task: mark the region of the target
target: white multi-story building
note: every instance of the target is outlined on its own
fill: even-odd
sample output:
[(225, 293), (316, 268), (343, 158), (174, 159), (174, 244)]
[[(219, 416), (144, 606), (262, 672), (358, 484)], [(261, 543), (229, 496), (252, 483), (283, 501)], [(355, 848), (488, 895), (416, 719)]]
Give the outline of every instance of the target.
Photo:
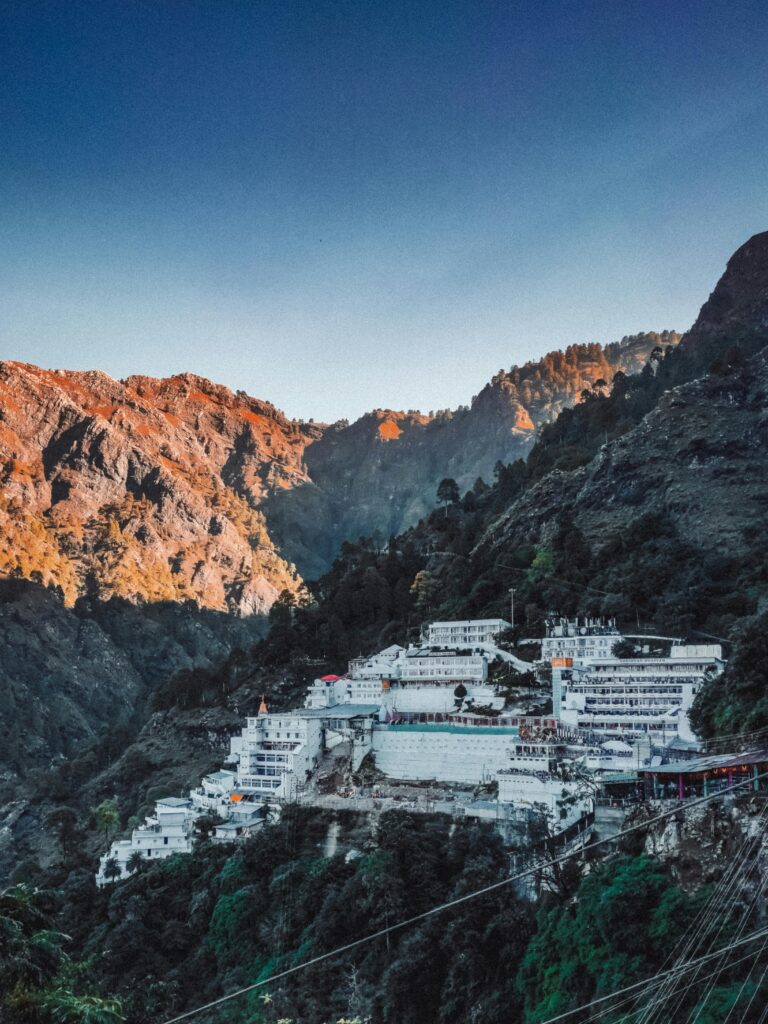
[(372, 677), (354, 678), (329, 675), (315, 680), (308, 689), (305, 704), (305, 708), (318, 709), (344, 703), (381, 704), (385, 681), (382, 677)]
[(488, 659), (484, 653), (474, 652), (460, 652), (441, 651), (423, 647), (409, 648), (402, 660), (399, 676), (400, 682), (415, 682), (430, 681), (452, 683), (461, 683), (484, 682), (488, 677)]
[(511, 623), (499, 618), (495, 619), (443, 621), (431, 623), (424, 628), (424, 644), (432, 646), (443, 646), (459, 648), (484, 643), (493, 644), (500, 633), (512, 627)]
[(197, 814), (194, 810), (190, 799), (168, 797), (157, 801), (154, 815), (146, 818), (144, 824), (132, 830), (130, 839), (114, 841), (107, 852), (100, 859), (99, 868), (96, 879), (98, 885), (102, 885), (111, 880), (104, 873), (108, 860), (114, 860), (120, 869), (120, 877), (126, 877), (130, 872), (127, 865), (133, 853), (137, 852), (148, 861), (163, 859), (176, 853), (188, 853), (192, 847), (192, 830)]
[(575, 667), (584, 667), (599, 659), (611, 658), (613, 654), (613, 647), (619, 641), (627, 639), (637, 644), (640, 649), (656, 642), (675, 644), (675, 638), (635, 634), (621, 633), (617, 627), (615, 619), (609, 618), (575, 618), (554, 617), (546, 620), (544, 637), (541, 642), (541, 660), (549, 665), (553, 658), (571, 658)]
[(247, 718), (245, 727), (239, 736), (231, 739), (231, 753), (237, 756), (237, 784), (239, 789), (248, 793), (281, 800), (294, 798), (300, 788), (305, 784), (317, 762), (322, 747), (322, 728), (320, 719), (302, 716), (302, 708), (290, 712), (277, 714), (267, 713)]
[(678, 738), (687, 742), (695, 739), (688, 716), (696, 694), (708, 674), (719, 674), (724, 666), (721, 647), (717, 645), (674, 646), (669, 657), (610, 658), (596, 659), (584, 669), (570, 663), (568, 658), (553, 658), (553, 713), (562, 723), (607, 736), (638, 737), (646, 733), (663, 746)]
[(574, 664), (581, 666), (596, 658), (606, 658), (612, 655), (613, 645), (623, 637), (618, 630), (614, 619), (592, 618), (551, 618), (546, 620), (545, 629), (545, 636), (542, 640), (541, 656), (543, 661), (549, 664), (553, 658), (571, 658)]

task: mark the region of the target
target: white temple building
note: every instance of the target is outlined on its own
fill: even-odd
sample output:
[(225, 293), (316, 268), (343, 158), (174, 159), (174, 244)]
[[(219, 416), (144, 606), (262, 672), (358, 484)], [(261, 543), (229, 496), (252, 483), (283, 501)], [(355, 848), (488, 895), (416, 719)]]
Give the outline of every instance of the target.
[(599, 659), (613, 658), (613, 646), (621, 640), (630, 640), (641, 649), (657, 642), (673, 644), (679, 642), (674, 638), (643, 634), (620, 633), (615, 619), (599, 617), (568, 618), (553, 616), (545, 621), (545, 635), (541, 642), (541, 661), (549, 666), (553, 658), (571, 658), (575, 667), (584, 667)]
[(231, 753), (237, 756), (237, 784), (240, 789), (262, 797), (285, 800), (295, 798), (299, 788), (306, 782), (317, 763), (321, 745), (321, 725), (319, 720), (304, 716), (300, 709), (286, 713), (272, 714), (268, 712), (247, 718), (245, 727), (239, 737), (232, 737)]
[(695, 738), (689, 719), (689, 713), (696, 695), (708, 675), (719, 675), (725, 666), (720, 645), (673, 645), (669, 657), (599, 658), (582, 668), (564, 658), (553, 658), (553, 712), (561, 723), (607, 737), (636, 737), (646, 734), (662, 747), (676, 739), (691, 743)]
[(303, 707), (275, 713), (263, 704), (232, 739), (227, 768), (206, 775), (187, 798), (170, 797), (157, 801), (154, 813), (126, 839), (116, 840), (100, 861), (97, 882), (105, 885), (107, 861), (114, 860), (124, 878), (138, 859), (152, 861), (192, 850), (197, 820), (204, 816), (212, 817), (213, 841), (230, 842), (254, 833), (280, 805), (309, 797), (321, 761), (343, 743), (342, 755), (348, 771), (355, 772), (369, 754), (379, 772), (393, 780), (467, 786), (496, 786), (496, 797), (469, 804), (465, 813), (513, 824), (533, 814), (544, 814), (553, 832), (579, 828), (593, 807), (591, 792), (582, 783), (590, 773), (631, 769), (640, 756), (638, 741), (660, 743), (693, 738), (687, 713), (705, 677), (721, 672), (724, 665), (720, 646), (672, 646), (669, 657), (616, 658), (606, 653), (620, 636), (614, 623), (595, 620), (583, 625), (565, 619), (550, 628), (553, 696), (552, 715), (527, 716), (507, 708), (491, 681), (490, 665), (499, 660), (524, 673), (532, 667), (494, 644), (494, 638), (509, 625), (503, 619), (434, 623), (424, 629), (424, 643), (404, 648), (395, 644), (374, 655), (352, 659), (347, 675), (326, 675), (310, 684)]
[(494, 644), (498, 636), (506, 630), (511, 628), (511, 622), (498, 618), (496, 619), (441, 621), (431, 623), (424, 628), (424, 645), (453, 647), (457, 648), (479, 644)]

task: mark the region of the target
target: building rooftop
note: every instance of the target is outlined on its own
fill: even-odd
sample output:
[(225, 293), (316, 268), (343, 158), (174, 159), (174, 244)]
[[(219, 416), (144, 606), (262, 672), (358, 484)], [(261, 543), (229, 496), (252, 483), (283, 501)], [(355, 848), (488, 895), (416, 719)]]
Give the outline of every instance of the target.
[(497, 626), (500, 624), (507, 626), (512, 626), (506, 620), (499, 618), (491, 619), (465, 620), (450, 620), (433, 622), (428, 624), (428, 628), (460, 628), (475, 627), (479, 628), (491, 626)]
[(235, 773), (228, 771), (220, 770), (209, 774), (204, 778), (217, 782), (228, 782), (235, 778)]
[(664, 774), (693, 774), (757, 764), (762, 764), (768, 762), (768, 749), (737, 754), (719, 754), (668, 763), (656, 766), (641, 768), (642, 773), (651, 775)]
[(449, 733), (456, 734), (479, 735), (485, 734), (519, 736), (519, 731), (517, 727), (507, 726), (484, 726), (462, 725), (450, 723), (393, 723), (376, 727), (379, 728), (400, 731)]
[(348, 704), (344, 703), (322, 708), (305, 708), (297, 709), (293, 712), (297, 717), (319, 719), (331, 718), (338, 719), (349, 719), (359, 717), (370, 717), (378, 715), (380, 704)]
[(157, 805), (169, 807), (187, 807), (191, 804), (190, 800), (186, 798), (166, 797), (156, 801)]
[(240, 829), (251, 825), (264, 819), (260, 811), (256, 811), (252, 814), (247, 816), (242, 816), (235, 820), (225, 822), (216, 826), (216, 831), (219, 832), (223, 831), (236, 833)]
[(487, 646), (472, 642), (460, 642), (447, 644), (443, 643), (427, 646), (414, 646), (408, 649), (405, 654), (405, 658), (429, 658), (436, 659), (448, 656), (454, 657), (472, 655), (480, 657)]

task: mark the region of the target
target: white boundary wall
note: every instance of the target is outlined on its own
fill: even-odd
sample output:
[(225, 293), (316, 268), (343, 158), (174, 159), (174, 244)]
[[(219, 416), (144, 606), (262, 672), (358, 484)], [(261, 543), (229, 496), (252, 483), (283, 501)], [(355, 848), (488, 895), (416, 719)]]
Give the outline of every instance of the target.
[(517, 734), (498, 727), (498, 734), (485, 729), (474, 734), (470, 731), (454, 732), (426, 728), (422, 730), (394, 726), (374, 729), (372, 748), (377, 768), (390, 777), (409, 780), (431, 780), (474, 784), (493, 780), (497, 770), (509, 764), (509, 752), (514, 746)]

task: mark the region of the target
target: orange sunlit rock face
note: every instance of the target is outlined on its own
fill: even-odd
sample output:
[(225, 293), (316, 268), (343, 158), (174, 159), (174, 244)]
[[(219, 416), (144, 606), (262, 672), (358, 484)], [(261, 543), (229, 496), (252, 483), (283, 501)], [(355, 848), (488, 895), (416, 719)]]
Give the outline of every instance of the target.
[(202, 606), (244, 614), (266, 611), (282, 589), (297, 590), (301, 581), (275, 548), (259, 506), (263, 491), (306, 481), (302, 452), (319, 431), (288, 419), (272, 406), (186, 373), (163, 381), (139, 376), (120, 382), (98, 372), (48, 371), (22, 363), (0, 362), (0, 575), (23, 577), (60, 588), (69, 604), (94, 585), (103, 599), (114, 595), (136, 601), (193, 601)]
[(393, 419), (388, 419), (379, 424), (378, 431), (381, 438), (385, 440), (395, 440), (399, 438), (403, 431)]
[(520, 406), (517, 411), (515, 420), (514, 429), (520, 431), (535, 431), (535, 425), (528, 411), (522, 406)]

